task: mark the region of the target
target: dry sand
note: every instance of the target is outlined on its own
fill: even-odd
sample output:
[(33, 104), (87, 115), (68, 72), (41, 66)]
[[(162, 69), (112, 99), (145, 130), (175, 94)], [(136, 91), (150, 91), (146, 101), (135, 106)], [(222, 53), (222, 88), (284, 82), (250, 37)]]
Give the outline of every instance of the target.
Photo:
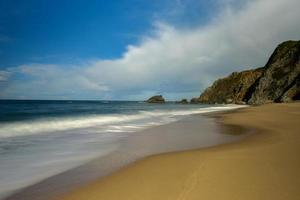
[(135, 163), (109, 176), (77, 189), (60, 198), (66, 200), (128, 200), (195, 200), (214, 200), (218, 199), (227, 200), (239, 200), (276, 199), (287, 200), (300, 199), (300, 103), (293, 103), (289, 104), (272, 104), (256, 107), (250, 107), (237, 112), (224, 114), (221, 119), (225, 125), (235, 125), (256, 128), (258, 132), (241, 141), (198, 150), (164, 154), (149, 157)]

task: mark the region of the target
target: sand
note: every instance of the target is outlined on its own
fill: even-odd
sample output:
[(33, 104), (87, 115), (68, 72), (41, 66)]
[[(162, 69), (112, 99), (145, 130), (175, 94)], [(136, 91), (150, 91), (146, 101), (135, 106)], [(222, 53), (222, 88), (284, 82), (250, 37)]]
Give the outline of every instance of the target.
[[(242, 135), (220, 134), (220, 126), (216, 124), (215, 117), (216, 113), (210, 115), (211, 117), (205, 117), (209, 114), (207, 112), (205, 116), (199, 114), (186, 116), (181, 120), (162, 125), (156, 126), (135, 132), (127, 135), (127, 134), (118, 141), (118, 148), (108, 154), (102, 155), (91, 161), (80, 166), (50, 177), (13, 193), (4, 200), (46, 200), (53, 199), (74, 189), (108, 175), (136, 161), (148, 156), (169, 152), (197, 149), (239, 140), (247, 135)], [(234, 129), (234, 132), (238, 133), (241, 131)], [(229, 131), (232, 131), (231, 126)]]
[(240, 199), (246, 200), (261, 199), (283, 199), (287, 200), (300, 199), (300, 103), (292, 103), (290, 104), (273, 104), (243, 109), (237, 112), (222, 115), (221, 120), (224, 125), (237, 126), (256, 128), (258, 132), (238, 142), (211, 147), (203, 149), (157, 155), (148, 157), (116, 172), (111, 175), (79, 188), (59, 198), (65, 200), (140, 200), (186, 200), (201, 199), (208, 200), (213, 199), (231, 200)]

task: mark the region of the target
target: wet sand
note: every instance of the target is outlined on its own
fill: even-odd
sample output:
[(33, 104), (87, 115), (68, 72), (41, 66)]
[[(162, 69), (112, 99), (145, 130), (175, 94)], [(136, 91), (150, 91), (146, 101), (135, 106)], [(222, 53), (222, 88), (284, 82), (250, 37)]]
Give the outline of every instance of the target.
[(118, 150), (97, 159), (84, 165), (49, 178), (34, 185), (28, 187), (14, 194), (5, 200), (46, 200), (56, 198), (63, 194), (97, 179), (108, 175), (127, 165), (147, 156), (161, 153), (179, 151), (202, 148), (235, 141), (245, 136), (237, 136), (222, 134), (220, 134), (221, 126), (217, 126), (215, 117), (209, 117), (197, 114), (195, 115), (189, 116), (179, 121), (147, 129), (133, 133), (128, 137), (121, 138), (120, 146)]
[(281, 200), (285, 199), (294, 200), (299, 199), (300, 195), (299, 187), (300, 183), (300, 103), (293, 103), (289, 104), (271, 104), (262, 106), (246, 108), (233, 113), (223, 114), (219, 120), (228, 127), (256, 128), (256, 133), (240, 141), (203, 149), (163, 154), (148, 157), (139, 161), (108, 176), (85, 185), (64, 195), (59, 199), (68, 200), (94, 200), (98, 199), (105, 200), (141, 200), (169, 200), (201, 199), (210, 200), (221, 199), (226, 200), (241, 199), (245, 200), (262, 199)]

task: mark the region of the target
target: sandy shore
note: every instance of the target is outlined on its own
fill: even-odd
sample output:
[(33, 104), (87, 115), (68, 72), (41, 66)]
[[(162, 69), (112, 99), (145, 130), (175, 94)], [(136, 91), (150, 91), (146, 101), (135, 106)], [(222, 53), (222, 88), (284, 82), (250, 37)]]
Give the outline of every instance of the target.
[[(210, 114), (206, 113), (204, 117), (202, 114), (189, 115), (177, 121), (162, 125), (152, 127), (129, 134), (124, 133), (118, 142), (118, 147), (112, 151), (80, 166), (63, 172), (45, 179), (41, 181), (12, 193), (11, 195), (5, 198), (5, 200), (47, 200), (56, 198), (70, 191), (94, 181), (111, 174), (138, 160), (142, 159), (151, 155), (155, 155), (168, 152), (175, 152), (187, 150), (203, 148), (231, 142), (239, 140), (247, 135), (237, 135), (220, 134), (220, 130), (221, 126), (217, 123), (215, 118), (220, 112)], [(230, 132), (240, 132), (242, 131), (230, 128)], [(207, 118), (207, 115), (212, 116)]]
[(224, 199), (232, 200), (237, 199), (249, 200), (258, 199), (299, 199), (300, 195), (300, 124), (300, 102), (290, 104), (273, 104), (256, 107), (250, 107), (234, 113), (224, 114), (221, 119), (225, 125), (252, 127), (258, 130), (256, 134), (252, 135), (241, 141), (209, 148), (175, 153), (170, 153), (152, 156), (137, 162), (109, 176), (82, 187), (61, 197), (65, 200), (92, 200), (96, 199), (107, 200), (136, 200), (166, 200), (203, 199), (207, 200)]

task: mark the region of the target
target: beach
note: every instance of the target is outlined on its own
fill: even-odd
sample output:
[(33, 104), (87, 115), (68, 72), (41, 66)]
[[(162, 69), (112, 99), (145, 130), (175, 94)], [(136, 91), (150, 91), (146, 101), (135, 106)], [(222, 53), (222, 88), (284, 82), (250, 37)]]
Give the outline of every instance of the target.
[(249, 200), (258, 199), (299, 199), (300, 193), (299, 187), (300, 183), (300, 136), (299, 131), (300, 109), (300, 103), (291, 103), (289, 104), (273, 104), (244, 108), (236, 112), (221, 114), (218, 120), (223, 126), (223, 134), (230, 134), (230, 127), (241, 127), (255, 129), (254, 133), (239, 141), (219, 145), (200, 149), (155, 155), (140, 160), (110, 175), (80, 187), (58, 198), (62, 200), (92, 200), (96, 199), (109, 200), (129, 199), (158, 200), (176, 199), (181, 200), (206, 199), (226, 199), (230, 200), (237, 199)]
[(0, 5), (0, 195), (0, 200), (267, 200), (300, 200), (300, 39), (299, 12), (300, 0), (264, 0), (242, 1), (230, 0), (196, 1), (192, 0), (132, 1), (44, 1), (17, 1), (1, 0)]
[(6, 118), (8, 121), (0, 123), (0, 199), (13, 200), (46, 200), (55, 198), (72, 190), (109, 175), (130, 164), (146, 157), (163, 153), (174, 152), (203, 148), (231, 142), (238, 140), (246, 135), (219, 134), (221, 128), (214, 117), (205, 116), (214, 113), (226, 112), (245, 106), (231, 105), (184, 105), (172, 103), (160, 104), (151, 104), (136, 102), (123, 102), (79, 101), (71, 103), (67, 101), (5, 101), (1, 104), (6, 116), (15, 115), (25, 109), (31, 111), (22, 115), (18, 114), (19, 120)]

